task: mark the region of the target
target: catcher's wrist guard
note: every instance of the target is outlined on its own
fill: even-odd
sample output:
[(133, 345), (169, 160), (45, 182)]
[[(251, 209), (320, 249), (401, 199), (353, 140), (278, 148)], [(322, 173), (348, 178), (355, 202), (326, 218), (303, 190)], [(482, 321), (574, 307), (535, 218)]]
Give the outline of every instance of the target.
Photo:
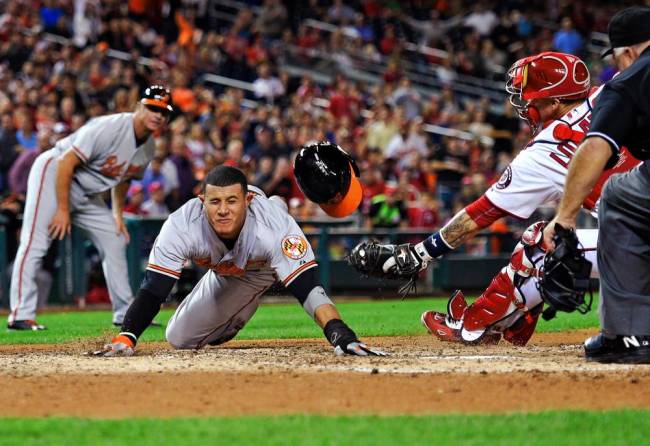
[[(441, 232), (437, 232), (421, 242), (414, 246), (422, 258), (428, 261), (443, 256), (454, 249), (443, 239)], [(424, 253), (420, 252), (424, 250)]]
[[(579, 243), (575, 230), (565, 228), (559, 224), (555, 224), (555, 234), (553, 238), (555, 249), (545, 255), (543, 267), (538, 285), (542, 299), (548, 304), (548, 308), (543, 312), (543, 319), (548, 320), (553, 318), (557, 311), (572, 312), (577, 310), (581, 314), (587, 313), (591, 308), (593, 297), (590, 282), (592, 263), (585, 258), (584, 251), (578, 247)], [(589, 293), (588, 299), (584, 299), (587, 292)]]

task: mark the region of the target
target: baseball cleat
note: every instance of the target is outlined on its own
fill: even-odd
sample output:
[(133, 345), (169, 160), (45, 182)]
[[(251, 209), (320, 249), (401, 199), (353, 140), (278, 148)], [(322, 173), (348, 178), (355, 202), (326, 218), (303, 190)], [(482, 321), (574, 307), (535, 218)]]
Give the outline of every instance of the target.
[(11, 330), (36, 331), (45, 330), (46, 326), (40, 324), (33, 320), (19, 320), (8, 323), (7, 328)]
[(614, 338), (608, 338), (602, 333), (589, 338), (585, 341), (584, 346), (586, 360), (590, 362), (611, 363), (646, 364), (650, 364), (650, 336), (633, 336), (635, 335), (623, 336), (619, 335)]
[(425, 311), (421, 316), (421, 321), (422, 323), (429, 333), (435, 336), (442, 341), (451, 342), (461, 342), (460, 331), (448, 327), (445, 321), (446, 315), (442, 313), (434, 311)]

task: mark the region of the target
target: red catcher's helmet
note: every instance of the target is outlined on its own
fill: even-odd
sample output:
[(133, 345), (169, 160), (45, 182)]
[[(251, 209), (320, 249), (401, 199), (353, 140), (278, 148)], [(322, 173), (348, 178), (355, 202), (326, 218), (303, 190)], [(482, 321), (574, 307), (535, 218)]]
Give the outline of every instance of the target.
[(590, 87), (590, 74), (584, 62), (579, 58), (573, 55), (556, 52), (544, 52), (536, 55), (521, 59), (514, 63), (507, 73), (506, 90), (510, 95), (510, 101), (520, 117), (528, 122), (535, 132), (542, 125), (539, 113), (535, 107), (531, 107), (530, 102), (535, 99), (544, 98), (555, 98), (561, 100), (576, 100), (585, 98), (589, 95)]

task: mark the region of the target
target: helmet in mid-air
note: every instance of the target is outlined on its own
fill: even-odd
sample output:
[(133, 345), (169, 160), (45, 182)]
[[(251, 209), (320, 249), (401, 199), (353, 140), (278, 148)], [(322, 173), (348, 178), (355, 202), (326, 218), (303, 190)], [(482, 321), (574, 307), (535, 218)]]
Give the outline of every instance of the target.
[(576, 100), (586, 98), (589, 94), (591, 85), (589, 72), (584, 62), (579, 58), (573, 55), (556, 52), (544, 52), (536, 55), (521, 59), (514, 63), (507, 72), (506, 89), (510, 96), (510, 101), (520, 117), (526, 121), (536, 133), (542, 125), (540, 113), (531, 103), (534, 99), (547, 98), (553, 98), (561, 100)]
[(358, 178), (360, 174), (356, 163), (349, 154), (337, 145), (327, 141), (322, 141), (308, 144), (301, 148), (294, 162), (294, 174), (299, 186), (307, 198), (316, 203), (329, 215), (335, 217), (345, 217), (354, 212), (360, 205), (362, 198), (362, 187)]

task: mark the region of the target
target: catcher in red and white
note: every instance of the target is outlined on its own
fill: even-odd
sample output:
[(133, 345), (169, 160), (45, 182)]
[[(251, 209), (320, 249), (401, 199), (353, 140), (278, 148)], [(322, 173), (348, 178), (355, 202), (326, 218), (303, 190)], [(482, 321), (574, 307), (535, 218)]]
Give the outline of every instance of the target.
[[(518, 60), (508, 71), (506, 89), (519, 116), (531, 126), (534, 136), (503, 173), (500, 179), (487, 190), (483, 196), (456, 214), (442, 229), (418, 244), (386, 245), (363, 243), (354, 248), (349, 261), (360, 272), (378, 277), (411, 278), (434, 260), (452, 251), (500, 218), (508, 215), (525, 220), (541, 205), (556, 202), (561, 198), (568, 167), (574, 153), (589, 128), (592, 109), (601, 88), (591, 88), (589, 71), (583, 61), (572, 55), (554, 52), (546, 52)], [(468, 304), (459, 290), (449, 300), (447, 314), (429, 311), (422, 314), (422, 322), (429, 332), (445, 341), (476, 343), (497, 342), (502, 338), (516, 345), (525, 345), (532, 335), (544, 303), (537, 286), (539, 268), (545, 252), (542, 242), (543, 221), (528, 227), (512, 255), (510, 263), (499, 272), (488, 287), (472, 305)], [(611, 174), (629, 170), (640, 162), (623, 151), (616, 163), (605, 172), (583, 206), (593, 212), (596, 207), (603, 184)], [(593, 263), (592, 277), (597, 277), (596, 252), (597, 230), (578, 230), (577, 235), (587, 259)]]

